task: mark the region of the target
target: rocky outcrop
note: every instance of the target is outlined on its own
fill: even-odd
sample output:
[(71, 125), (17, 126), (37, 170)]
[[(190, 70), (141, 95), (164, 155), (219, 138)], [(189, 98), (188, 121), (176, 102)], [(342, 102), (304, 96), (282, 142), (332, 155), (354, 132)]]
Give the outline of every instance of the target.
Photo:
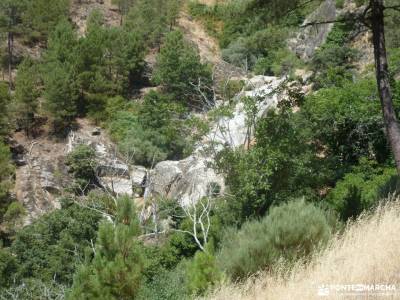
[(147, 173), (146, 168), (139, 166), (132, 166), (127, 162), (121, 158), (114, 143), (110, 141), (107, 135), (103, 133), (100, 128), (94, 128), (85, 120), (79, 120), (80, 125), (79, 129), (70, 133), (67, 140), (68, 149), (67, 152), (72, 151), (77, 145), (84, 144), (90, 146), (95, 150), (97, 162), (97, 168), (96, 172), (98, 177), (99, 183), (104, 187), (109, 189), (118, 195), (125, 194), (131, 196), (141, 196), (143, 193), (143, 187)]
[(71, 180), (64, 163), (65, 157), (65, 144), (44, 138), (38, 138), (34, 140), (29, 140), (21, 133), (17, 133), (12, 144), (13, 158), (17, 166), (16, 172), (15, 193), (17, 200), (21, 202), (27, 210), (27, 214), (24, 220), (24, 224), (28, 224), (38, 217), (49, 211), (60, 207), (58, 199), (64, 189)]
[(115, 146), (105, 134), (99, 128), (93, 127), (87, 120), (81, 119), (78, 122), (79, 128), (75, 131), (71, 131), (66, 140), (57, 140), (46, 134), (34, 139), (29, 139), (21, 132), (16, 133), (13, 139), (8, 141), (11, 147), (14, 161), (17, 165), (16, 176), (15, 194), (18, 201), (22, 202), (28, 213), (24, 223), (28, 224), (41, 215), (52, 210), (60, 207), (59, 198), (63, 191), (73, 182), (65, 162), (66, 156), (78, 145), (85, 144), (93, 148), (96, 153), (98, 166), (97, 173), (100, 184), (120, 195), (124, 194), (141, 197), (147, 175), (147, 171), (144, 167), (128, 165), (119, 157)]
[[(316, 49), (322, 45), (325, 41), (327, 37), (333, 26), (333, 23), (327, 23), (323, 24), (319, 24), (303, 27), (294, 39), (289, 40), (288, 44), (290, 49), (299, 57), (305, 60), (311, 59), (314, 54)], [(313, 12), (303, 23), (303, 25), (311, 23), (316, 23), (320, 22), (333, 21), (336, 19), (336, 4), (335, 0), (325, 0), (318, 9)]]
[(257, 99), (256, 103), (257, 109), (257, 118), (261, 117), (268, 109), (276, 106), (279, 100), (281, 93), (277, 90), (286, 78), (282, 78), (263, 76), (256, 76), (248, 81), (244, 89), (237, 97), (237, 103), (231, 117), (222, 117), (213, 125), (209, 133), (196, 148), (194, 154), (183, 160), (179, 161), (164, 161), (157, 164), (150, 174), (146, 192), (146, 196), (160, 196), (175, 199), (182, 205), (191, 205), (195, 203), (203, 197), (223, 193), (225, 189), (223, 174), (219, 174), (212, 168), (214, 161), (212, 157), (224, 147), (235, 148), (245, 144), (249, 134), (243, 102), (243, 97), (251, 97)]
[(250, 97), (256, 99), (257, 114), (257, 118), (261, 117), (268, 108), (275, 107), (279, 100), (279, 93), (276, 92), (278, 88), (286, 79), (269, 76), (256, 76), (248, 80), (242, 92), (237, 95), (236, 98), (237, 103), (234, 109), (231, 117), (222, 117), (215, 123), (207, 136), (203, 140), (201, 144), (197, 147), (197, 151), (202, 151), (205, 147), (209, 147), (211, 145), (219, 150), (226, 146), (233, 147), (238, 147), (245, 144), (245, 143), (249, 133), (246, 118), (245, 104), (240, 100), (246, 97)]
[(150, 174), (148, 187), (152, 196), (165, 197), (177, 200), (180, 204), (185, 206), (192, 205), (203, 197), (218, 193), (224, 192), (224, 181), (222, 176), (216, 173), (210, 165), (211, 160), (199, 155), (192, 155), (185, 159), (180, 161), (164, 161), (157, 164)]

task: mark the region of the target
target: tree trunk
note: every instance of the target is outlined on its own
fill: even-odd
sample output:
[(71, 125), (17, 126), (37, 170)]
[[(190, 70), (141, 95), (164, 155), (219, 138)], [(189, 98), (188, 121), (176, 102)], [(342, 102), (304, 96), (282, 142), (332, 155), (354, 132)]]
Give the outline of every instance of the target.
[(376, 72), (376, 76), (382, 110), (387, 134), (394, 157), (398, 174), (400, 174), (400, 127), (394, 110), (390, 85), (388, 65), (385, 42), (384, 23), (384, 0), (370, 0), (372, 28)]

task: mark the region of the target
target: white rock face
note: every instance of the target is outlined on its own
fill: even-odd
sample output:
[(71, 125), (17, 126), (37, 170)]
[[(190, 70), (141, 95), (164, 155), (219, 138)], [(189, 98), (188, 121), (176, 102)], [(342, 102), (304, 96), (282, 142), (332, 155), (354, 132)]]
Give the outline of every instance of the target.
[(81, 126), (81, 129), (70, 133), (67, 140), (68, 152), (72, 151), (77, 145), (84, 144), (90, 146), (95, 150), (98, 164), (97, 173), (99, 178), (100, 184), (119, 195), (140, 196), (135, 194), (135, 188), (141, 188), (147, 175), (147, 171), (146, 168), (139, 166), (130, 166), (119, 158), (114, 144), (106, 136), (102, 136), (101, 131), (99, 128), (92, 129), (91, 127)]
[(202, 150), (204, 146), (210, 143), (219, 144), (222, 146), (217, 148), (221, 150), (223, 146), (227, 146), (235, 148), (244, 145), (248, 132), (246, 122), (246, 115), (243, 102), (240, 101), (241, 98), (246, 97), (250, 97), (260, 99), (257, 103), (257, 118), (261, 117), (269, 108), (276, 107), (278, 102), (279, 94), (274, 93), (286, 78), (280, 78), (269, 76), (256, 76), (247, 81), (243, 91), (236, 96), (239, 101), (235, 108), (233, 114), (233, 118), (224, 117), (219, 120), (212, 128), (209, 134), (205, 138), (202, 144), (197, 149), (197, 151)]
[(159, 196), (177, 199), (181, 205), (186, 206), (192, 205), (202, 198), (211, 194), (216, 187), (221, 194), (224, 189), (224, 182), (223, 177), (215, 173), (215, 172), (208, 164), (212, 161), (201, 156), (196, 155), (192, 155), (185, 159), (180, 161), (164, 161), (157, 164), (150, 174), (150, 179), (149, 188), (153, 196)]
[[(212, 168), (213, 158), (210, 153), (217, 152), (223, 149), (223, 147), (230, 147), (234, 148), (244, 145), (248, 133), (244, 108), (244, 104), (239, 100), (243, 97), (251, 97), (259, 99), (257, 103), (257, 118), (261, 117), (268, 109), (276, 106), (279, 100), (279, 93), (274, 93), (286, 78), (282, 78), (263, 76), (257, 76), (248, 81), (243, 91), (237, 96), (238, 102), (234, 110), (232, 118), (224, 117), (217, 121), (212, 127), (209, 133), (195, 150), (194, 154), (183, 160), (179, 161), (164, 161), (157, 164), (150, 174), (150, 182), (147, 188), (146, 195), (161, 196), (176, 199), (180, 204), (185, 206), (194, 204), (200, 199), (213, 193), (213, 189), (217, 189), (219, 193), (223, 193), (225, 188), (223, 175), (218, 173)], [(215, 145), (212, 152), (209, 151), (210, 145)]]

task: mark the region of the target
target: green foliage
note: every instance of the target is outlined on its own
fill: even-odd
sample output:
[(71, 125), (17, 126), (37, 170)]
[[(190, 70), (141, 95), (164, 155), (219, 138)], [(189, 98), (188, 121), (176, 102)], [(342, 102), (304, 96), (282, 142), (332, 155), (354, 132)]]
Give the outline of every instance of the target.
[(8, 146), (7, 146), (2, 142), (0, 140), (0, 222), (5, 211), (4, 210), (7, 205), (4, 207), (3, 205), (8, 203), (7, 199), (9, 195), (9, 190), (13, 181), (14, 167), (11, 163), (11, 154)]
[(200, 57), (196, 50), (184, 40), (183, 34), (179, 31), (173, 31), (167, 35), (163, 45), (157, 58), (156, 68), (153, 75), (153, 79), (156, 84), (162, 85), (165, 91), (184, 104), (196, 108), (201, 108), (201, 95), (194, 89), (193, 85), (197, 85), (200, 81), (205, 88), (211, 84), (211, 73), (208, 67), (200, 62)]
[(10, 128), (9, 123), (9, 111), (10, 97), (8, 93), (8, 87), (5, 83), (1, 82), (0, 83), (0, 111), (2, 112), (0, 115), (0, 137), (4, 137), (8, 132)]
[(3, 216), (2, 224), (3, 230), (6, 235), (7, 240), (12, 240), (15, 236), (16, 232), (22, 227), (23, 223), (23, 218), (26, 214), (26, 211), (23, 205), (19, 202), (14, 201), (9, 204), (6, 211)]
[(50, 282), (54, 280), (59, 283), (70, 284), (75, 270), (77, 266), (82, 260), (84, 256), (84, 250), (91, 245), (91, 241), (95, 239), (97, 231), (98, 223), (101, 217), (99, 213), (93, 211), (71, 203), (69, 206), (55, 211), (41, 217), (31, 224), (25, 227), (18, 232), (11, 247), (11, 251), (18, 261), (19, 269), (17, 274), (10, 274), (10, 276), (16, 276), (20, 279), (33, 278), (46, 282)]
[(8, 87), (5, 83), (1, 82), (0, 83), (0, 109), (2, 113), (0, 116), (0, 137), (4, 137), (8, 132), (10, 126), (9, 125), (9, 118), (8, 113), (10, 101), (10, 96), (8, 93)]
[(336, 0), (336, 7), (340, 9), (341, 9), (345, 6), (344, 5), (345, 0)]
[(76, 100), (77, 96), (76, 94), (77, 90), (73, 88), (74, 82), (73, 76), (71, 70), (59, 63), (55, 63), (47, 66), (52, 69), (44, 75), (45, 92), (44, 96), (46, 101), (45, 103), (47, 111), (50, 113), (53, 120), (54, 129), (58, 132), (65, 131), (72, 123), (77, 113)]
[(252, 35), (240, 38), (232, 42), (227, 48), (222, 51), (222, 57), (227, 61), (237, 66), (248, 69), (255, 70), (256, 73), (261, 74), (271, 75), (273, 74), (280, 75), (287, 71), (285, 66), (282, 66), (282, 70), (277, 69), (290, 55), (289, 51), (285, 49), (286, 45), (285, 40), (288, 34), (287, 29), (277, 26), (270, 26), (266, 29), (254, 32)]
[(65, 298), (65, 294), (66, 286), (53, 282), (45, 283), (39, 280), (33, 279), (29, 279), (18, 285), (13, 285), (7, 289), (1, 290), (0, 288), (0, 299), (10, 299), (11, 296), (15, 299), (26, 299), (57, 300), (61, 300)]
[(267, 269), (271, 270), (281, 259), (291, 262), (299, 258), (310, 254), (322, 244), (328, 241), (331, 234), (331, 228), (324, 211), (311, 204), (309, 204), (302, 200), (298, 200), (272, 208), (267, 216), (263, 220), (245, 223), (239, 231), (228, 231), (222, 243), (221, 250), (217, 257), (220, 266), (233, 280), (238, 279), (243, 279), (248, 275), (261, 270)]
[(199, 127), (203, 124), (194, 122), (190, 123), (192, 119), (184, 120), (183, 116), (186, 111), (183, 105), (172, 100), (170, 96), (161, 94), (156, 92), (151, 92), (145, 96), (141, 105), (136, 105), (132, 106), (119, 102), (120, 104), (109, 102), (110, 107), (113, 105), (120, 105), (126, 108), (112, 114), (108, 125), (111, 136), (118, 142), (120, 150), (135, 163), (150, 166), (155, 163), (167, 159), (179, 159), (188, 152), (192, 143), (190, 136), (193, 128)]
[(38, 102), (38, 98), (40, 94), (38, 87), (38, 82), (37, 77), (38, 69), (36, 64), (30, 59), (25, 59), (19, 66), (15, 84), (15, 101), (16, 117), (19, 127), (23, 129), (27, 132), (32, 128), (34, 120), (35, 113), (37, 112)]
[(293, 113), (290, 108), (280, 111), (270, 111), (265, 118), (259, 121), (256, 130), (256, 136), (257, 144), (247, 152), (241, 149), (235, 150), (226, 150), (221, 153), (217, 164), (225, 174), (226, 182), (229, 187), (229, 193), (233, 196), (227, 198), (220, 206), (224, 215), (222, 219), (229, 223), (241, 224), (248, 218), (263, 216), (268, 209), (273, 203), (277, 203), (306, 194), (312, 196), (312, 190), (319, 185), (324, 178), (321, 167), (321, 160), (314, 156), (315, 150), (312, 144), (304, 141), (310, 141), (310, 133), (306, 127), (306, 122), (300, 114)]
[(96, 97), (119, 94), (126, 95), (131, 88), (140, 80), (144, 65), (143, 59), (144, 55), (144, 48), (142, 39), (136, 33), (125, 30), (121, 28), (106, 28), (104, 25), (104, 19), (100, 12), (94, 11), (89, 17), (86, 36), (79, 40), (78, 68), (79, 72), (78, 78), (81, 89), (85, 90), (89, 94), (88, 98), (89, 111), (94, 110), (98, 103), (95, 102)]
[(157, 300), (161, 299), (170, 300), (185, 300), (190, 298), (189, 292), (186, 288), (187, 281), (186, 270), (186, 261), (182, 260), (181, 262), (175, 269), (169, 270), (162, 269), (143, 285), (139, 295), (138, 299), (149, 300)]
[(339, 180), (333, 190), (329, 192), (326, 200), (340, 215), (341, 219), (345, 221), (350, 218), (355, 218), (363, 211), (368, 209), (377, 204), (379, 200), (380, 200), (392, 193), (398, 192), (396, 185), (394, 190), (388, 185), (389, 189), (383, 189), (394, 179), (396, 179), (396, 172), (395, 168), (385, 167), (380, 166), (376, 161), (372, 161), (364, 158), (360, 160), (359, 165), (353, 167), (351, 172), (346, 174), (343, 179)]
[(384, 132), (384, 126), (381, 114), (380, 104), (377, 95), (376, 84), (371, 80), (367, 79), (352, 83), (347, 83), (341, 88), (337, 87), (321, 90), (317, 93), (307, 97), (304, 107), (304, 117), (309, 120), (313, 129), (314, 139), (323, 145), (320, 148), (324, 155), (331, 157), (336, 160), (337, 167), (350, 164), (356, 164), (359, 158), (363, 156), (371, 158), (376, 158), (378, 162), (382, 163), (389, 158), (389, 150)]
[(95, 152), (90, 146), (84, 145), (78, 145), (72, 152), (68, 154), (66, 161), (66, 165), (69, 167), (69, 171), (73, 176), (75, 180), (74, 184), (76, 192), (83, 191), (83, 192), (91, 188), (91, 184), (96, 184), (96, 171), (97, 167), (96, 156)]
[(218, 269), (215, 256), (212, 248), (215, 247), (211, 244), (206, 245), (207, 252), (197, 251), (192, 261), (188, 265), (187, 274), (188, 290), (193, 294), (202, 294), (208, 289), (219, 282), (222, 277), (222, 272)]
[(180, 6), (182, 1), (180, 0), (136, 0), (125, 19), (124, 26), (128, 32), (136, 32), (144, 42), (146, 46), (152, 47), (159, 46), (161, 40), (163, 36), (175, 23), (178, 16)]
[(118, 200), (117, 210), (117, 214), (114, 225), (108, 221), (103, 221), (100, 225), (96, 244), (94, 257), (91, 262), (87, 262), (80, 268), (75, 276), (71, 292), (68, 296), (71, 299), (136, 299), (142, 282), (143, 260), (140, 244), (136, 238), (140, 232), (139, 223), (133, 203), (131, 199), (125, 197)]
[(316, 85), (315, 88), (330, 87), (336, 86), (343, 87), (348, 81), (352, 80), (353, 74), (352, 70), (358, 53), (355, 49), (350, 47), (347, 45), (349, 33), (352, 28), (352, 24), (340, 23), (336, 23), (329, 34), (325, 43), (319, 50), (317, 50), (312, 60), (312, 67), (316, 74), (314, 80)]
[(69, 0), (54, 0), (50, 2), (46, 0), (28, 0), (27, 3), (26, 10), (24, 14), (22, 19), (27, 32), (29, 38), (34, 41), (41, 40), (45, 39), (49, 33), (58, 23), (61, 19), (68, 17), (70, 2)]
[(5, 288), (9, 286), (13, 283), (15, 278), (15, 277), (12, 275), (17, 273), (18, 268), (18, 264), (16, 259), (7, 249), (3, 248), (0, 245), (0, 297), (1, 295), (2, 288)]
[(76, 59), (72, 50), (77, 43), (77, 39), (76, 34), (71, 25), (66, 21), (62, 21), (56, 27), (50, 36), (48, 44), (48, 49), (45, 55), (45, 63), (43, 66), (43, 72), (45, 107), (50, 114), (53, 120), (54, 129), (58, 132), (65, 131), (71, 124), (74, 118), (77, 114), (77, 106), (78, 90), (75, 77), (74, 66)]

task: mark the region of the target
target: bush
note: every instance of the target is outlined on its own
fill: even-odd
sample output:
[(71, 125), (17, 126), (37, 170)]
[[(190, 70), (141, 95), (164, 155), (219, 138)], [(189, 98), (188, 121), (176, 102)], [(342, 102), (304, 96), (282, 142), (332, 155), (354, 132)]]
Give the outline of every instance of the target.
[(198, 122), (189, 122), (190, 119), (184, 121), (184, 114), (186, 110), (183, 104), (174, 101), (169, 95), (165, 95), (155, 92), (151, 92), (144, 97), (142, 104), (135, 105), (121, 104), (121, 108), (118, 108), (120, 99), (116, 98), (109, 102), (106, 110), (110, 116), (108, 126), (112, 137), (117, 142), (121, 152), (132, 159), (132, 163), (148, 166), (166, 159), (179, 159), (184, 155), (189, 152), (193, 141), (191, 135), (196, 127), (202, 127)]
[(289, 263), (301, 257), (308, 255), (328, 240), (332, 230), (325, 212), (312, 204), (308, 204), (303, 200), (297, 200), (272, 208), (267, 216), (260, 221), (256, 221), (245, 223), (239, 231), (232, 230), (227, 233), (222, 243), (221, 250), (217, 257), (219, 265), (233, 280), (238, 279), (243, 279), (248, 275), (264, 269), (270, 269), (282, 259)]
[(96, 184), (96, 170), (97, 166), (96, 157), (95, 151), (89, 146), (85, 145), (78, 145), (72, 152), (68, 154), (66, 164), (69, 168), (69, 172), (73, 175), (74, 179), (74, 184), (73, 188), (79, 193), (81, 191), (85, 192), (86, 190), (91, 188), (90, 184)]
[(158, 271), (158, 272), (154, 277), (149, 280), (142, 286), (138, 299), (145, 300), (157, 300), (161, 299), (170, 300), (183, 300), (190, 299), (189, 293), (186, 287), (187, 283), (186, 266), (186, 261), (182, 260), (180, 264), (175, 268), (171, 270), (167, 270), (163, 269)]
[(332, 30), (329, 34), (326, 43), (318, 50), (317, 50), (312, 60), (311, 66), (316, 73), (314, 80), (315, 82), (315, 88), (330, 87), (334, 86), (343, 87), (346, 82), (352, 79), (353, 75), (354, 62), (358, 55), (358, 51), (348, 46), (347, 47), (348, 38), (351, 27), (349, 24), (335, 24)]
[(209, 244), (206, 247), (207, 252), (197, 251), (192, 261), (188, 263), (187, 273), (187, 277), (188, 289), (191, 294), (203, 294), (206, 290), (214, 285), (220, 281), (222, 277), (222, 273), (218, 268), (216, 263), (216, 259), (213, 253), (213, 245)]
[(25, 280), (24, 279), (23, 283), (16, 285), (15, 284), (8, 288), (3, 290), (0, 289), (0, 299), (31, 299), (54, 300), (62, 300), (65, 296), (65, 292), (67, 288), (65, 285), (61, 285), (54, 282), (45, 283), (39, 280), (33, 279)]
[(2, 248), (1, 244), (0, 246), (0, 297), (1, 299), (1, 294), (2, 288), (5, 288), (12, 284), (12, 283), (16, 280), (15, 275), (16, 273), (17, 275), (18, 265), (16, 258), (6, 249)]
[(398, 185), (396, 169), (388, 167), (381, 166), (375, 161), (374, 161), (363, 158), (360, 161), (359, 165), (353, 167), (351, 172), (346, 174), (342, 180), (338, 181), (334, 189), (328, 194), (327, 199), (328, 203), (338, 212), (342, 220), (346, 221), (350, 218), (356, 218), (362, 211), (370, 208), (378, 203), (378, 201), (388, 196), (389, 194), (398, 192)]
[[(73, 274), (77, 265), (84, 257), (84, 250), (91, 245), (91, 240), (96, 239), (98, 224), (101, 218), (100, 214), (92, 210), (83, 208), (75, 204), (70, 204), (69, 206), (45, 215), (40, 218), (30, 225), (25, 227), (18, 232), (11, 247), (12, 252), (17, 260), (19, 265), (18, 277), (22, 279), (30, 278), (34, 278), (48, 283), (54, 280), (58, 283), (67, 284), (71, 283)], [(8, 276), (13, 276), (12, 272)]]

